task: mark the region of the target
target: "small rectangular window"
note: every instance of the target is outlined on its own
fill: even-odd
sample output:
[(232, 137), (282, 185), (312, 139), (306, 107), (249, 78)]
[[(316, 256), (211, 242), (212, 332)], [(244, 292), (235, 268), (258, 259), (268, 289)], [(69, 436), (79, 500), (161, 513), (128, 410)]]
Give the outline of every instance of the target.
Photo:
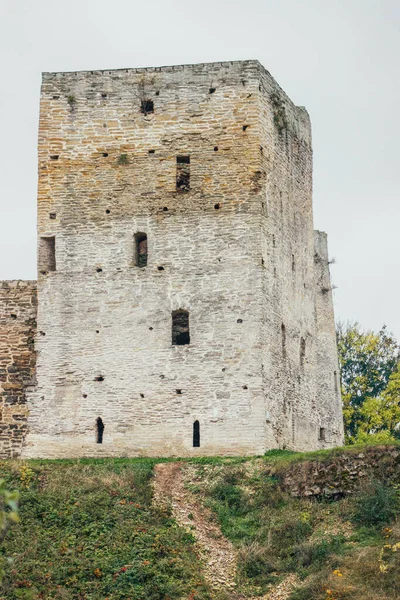
[(190, 190), (190, 156), (177, 156), (176, 187), (177, 191), (185, 192)]
[(325, 441), (326, 439), (326, 431), (324, 427), (321, 427), (319, 430), (319, 441)]
[(185, 345), (190, 344), (189, 321), (189, 315), (188, 311), (181, 309), (173, 312), (172, 315), (172, 345)]
[(134, 237), (135, 246), (134, 251), (135, 255), (134, 256), (134, 264), (137, 266), (142, 268), (147, 266), (148, 254), (147, 235), (141, 232), (137, 232)]
[(55, 241), (55, 236), (50, 236), (48, 237), (41, 237), (39, 241), (39, 270), (42, 272), (48, 272), (56, 270)]

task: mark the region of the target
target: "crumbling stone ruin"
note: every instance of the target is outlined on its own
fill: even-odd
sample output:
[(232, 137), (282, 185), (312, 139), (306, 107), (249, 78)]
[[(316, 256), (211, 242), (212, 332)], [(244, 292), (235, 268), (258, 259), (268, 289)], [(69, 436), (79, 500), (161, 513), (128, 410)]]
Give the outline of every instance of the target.
[(29, 457), (247, 455), (283, 447), (301, 450), (335, 446), (343, 442), (340, 388), (326, 234), (313, 230), (311, 125), (305, 108), (295, 106), (258, 60), (154, 68), (43, 74), (40, 111), (38, 218), (38, 282), (2, 282), (0, 290), (0, 395), (2, 403), (0, 430), (0, 455)]

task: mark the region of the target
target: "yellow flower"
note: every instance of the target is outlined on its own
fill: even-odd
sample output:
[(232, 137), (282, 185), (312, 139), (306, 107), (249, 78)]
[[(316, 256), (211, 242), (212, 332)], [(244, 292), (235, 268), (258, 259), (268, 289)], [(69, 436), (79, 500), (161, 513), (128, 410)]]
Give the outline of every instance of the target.
[(333, 571), (333, 574), (339, 577), (342, 577), (343, 576), (339, 569), (337, 569)]

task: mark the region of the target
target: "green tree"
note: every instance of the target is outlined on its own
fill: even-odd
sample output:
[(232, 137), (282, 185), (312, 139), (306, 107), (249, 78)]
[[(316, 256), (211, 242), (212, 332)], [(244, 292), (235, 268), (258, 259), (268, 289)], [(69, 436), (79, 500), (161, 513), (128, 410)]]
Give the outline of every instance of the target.
[(341, 379), (346, 441), (351, 443), (362, 440), (367, 436), (374, 435), (377, 441), (384, 441), (400, 435), (396, 428), (398, 421), (398, 410), (400, 377), (398, 369), (400, 354), (400, 348), (397, 342), (384, 325), (378, 333), (370, 331), (363, 332), (357, 323), (345, 325), (339, 324), (337, 330), (337, 337)]

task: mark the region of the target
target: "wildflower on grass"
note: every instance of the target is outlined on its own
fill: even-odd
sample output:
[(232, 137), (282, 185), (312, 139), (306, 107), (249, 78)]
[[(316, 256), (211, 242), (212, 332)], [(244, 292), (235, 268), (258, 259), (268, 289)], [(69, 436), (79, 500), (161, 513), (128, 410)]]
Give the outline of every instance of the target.
[(339, 569), (335, 569), (333, 572), (333, 574), (339, 577), (342, 577), (343, 576)]
[(99, 578), (102, 576), (102, 573), (100, 569), (99, 568), (95, 568), (93, 572), (96, 577)]

